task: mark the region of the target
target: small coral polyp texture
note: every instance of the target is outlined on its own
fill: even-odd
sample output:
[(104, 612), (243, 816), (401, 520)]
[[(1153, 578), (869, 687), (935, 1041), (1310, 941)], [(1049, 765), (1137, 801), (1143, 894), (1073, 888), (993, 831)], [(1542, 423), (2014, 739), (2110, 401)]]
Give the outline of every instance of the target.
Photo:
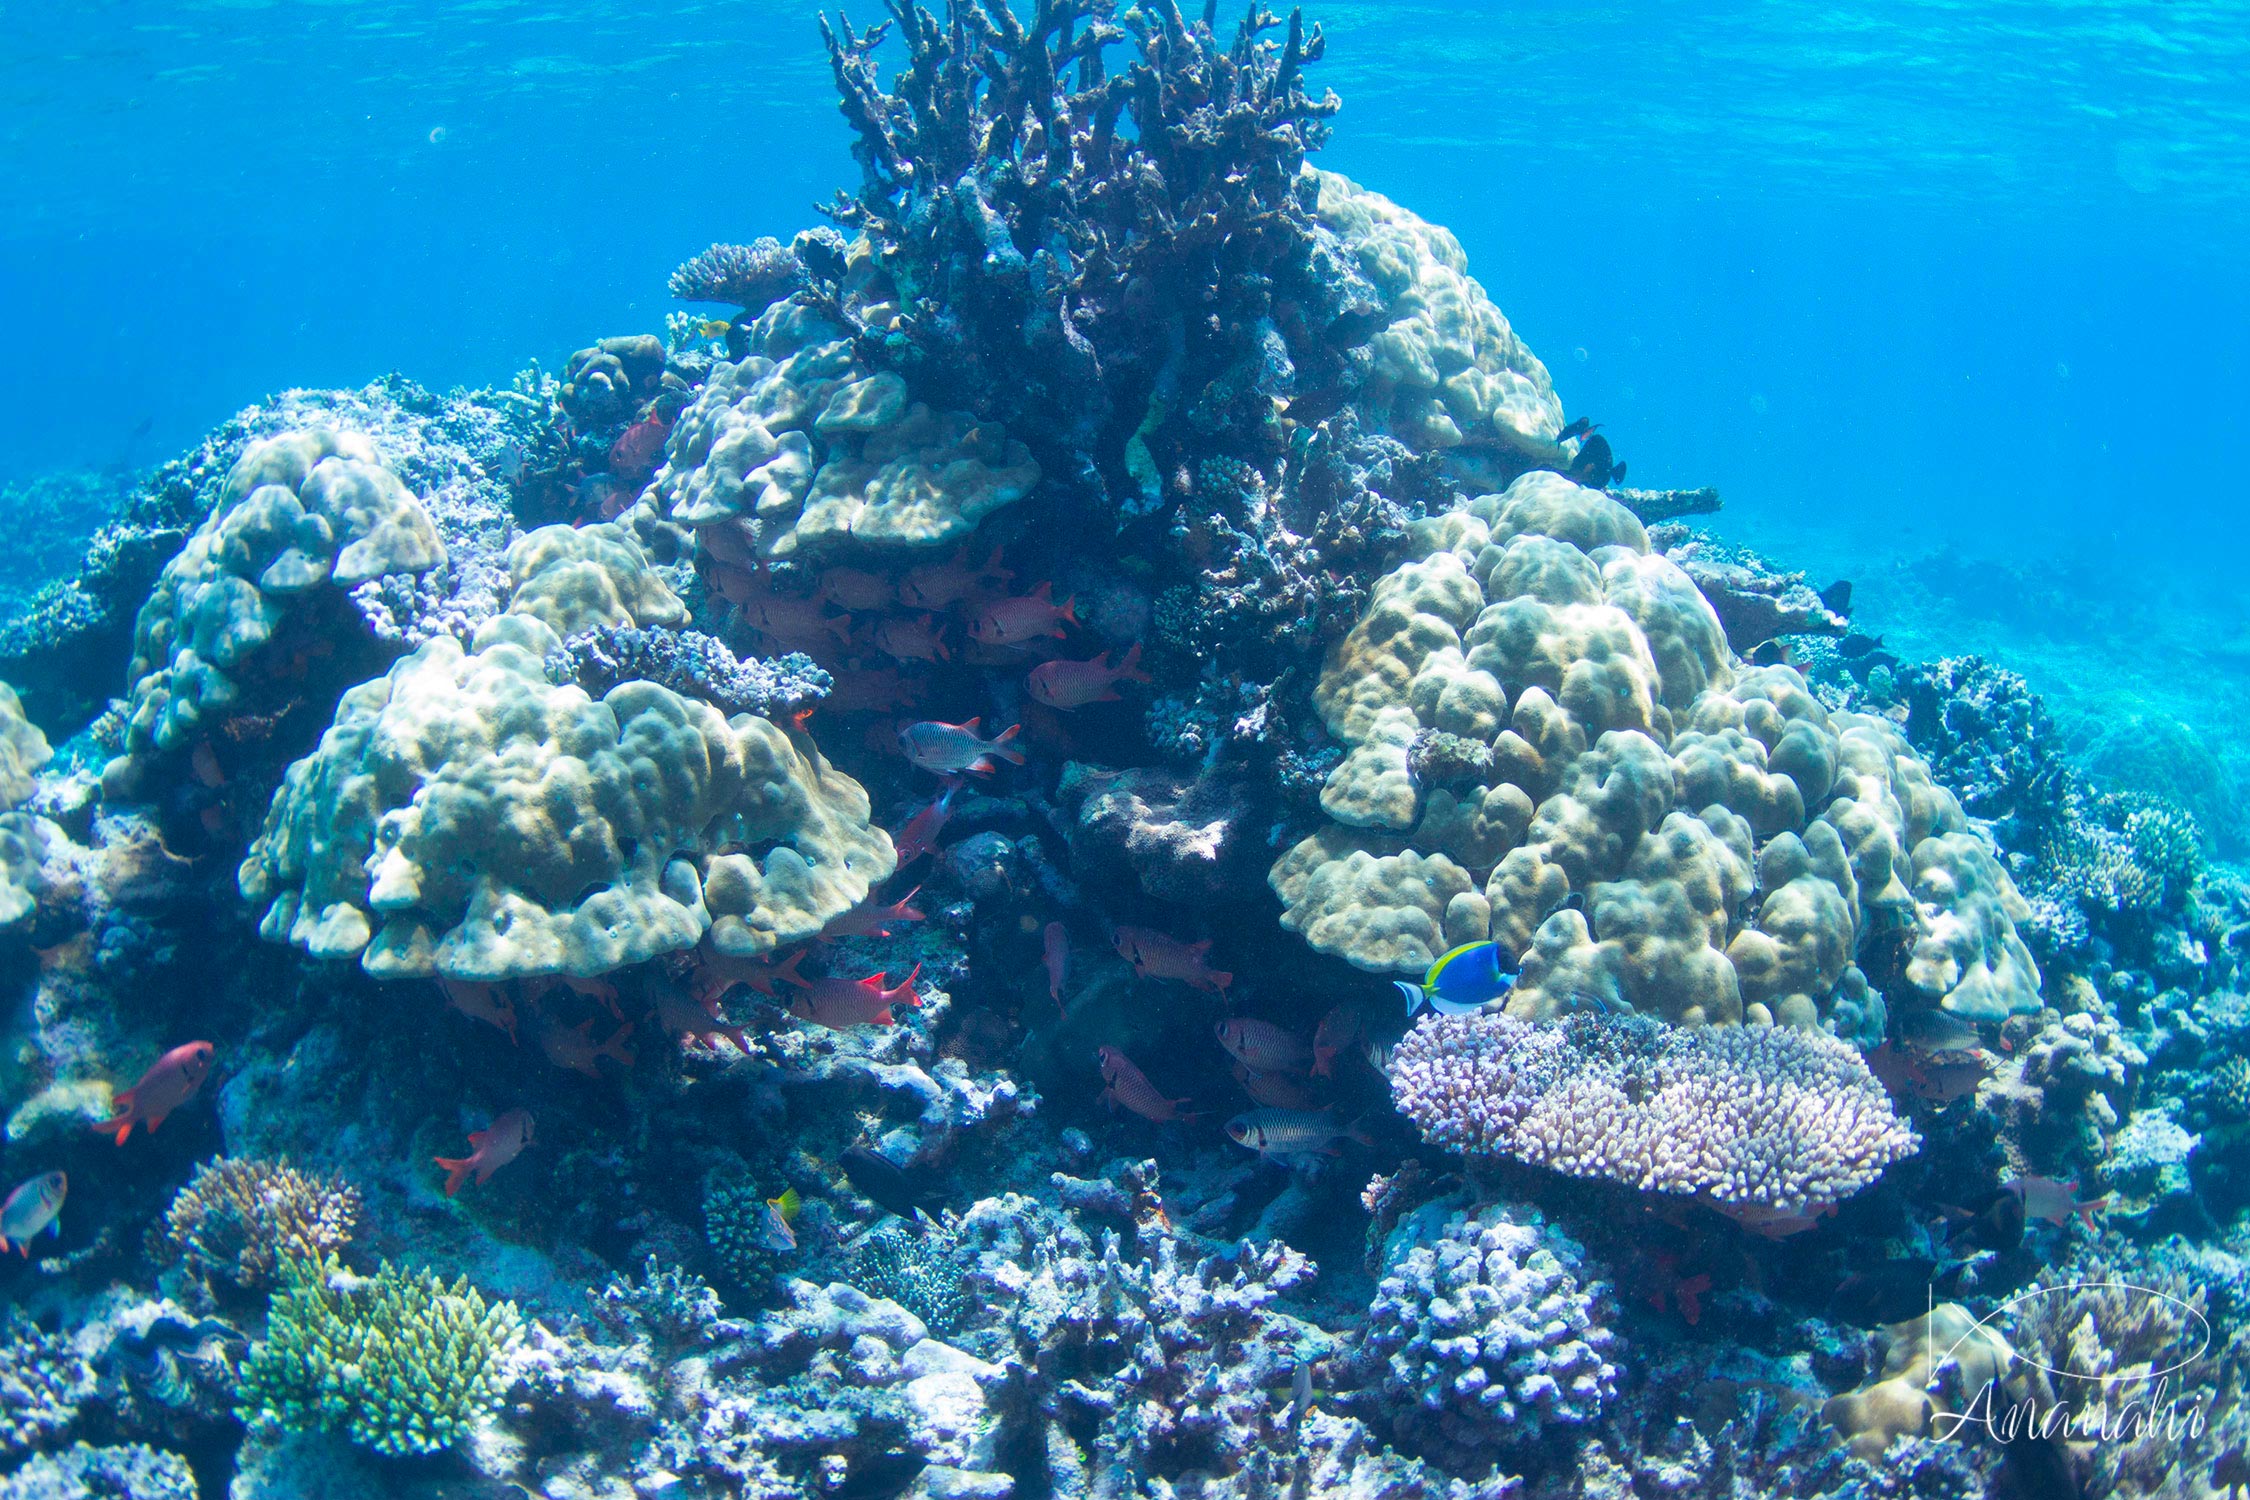
[(1415, 524), (1409, 557), (1376, 585), (1367, 614), (1330, 652), (1314, 699), (1330, 734), (1348, 749), (1320, 796), (1329, 822), (1287, 850), (1269, 874), (1287, 925), (1319, 950), (1376, 973), (1415, 974), (1453, 945), (1492, 937), (1523, 961), (1508, 1013), (1533, 1020), (1593, 1007), (1687, 1023), (1785, 1022), (1872, 1041), (1881, 1035), (1882, 1005), (1853, 960), (1875, 936), (1900, 941), (1915, 1001), (1984, 1022), (2038, 1009), (2039, 971), (2014, 926), (2030, 912), (2012, 882), (1889, 720), (1825, 708), (1790, 666), (1753, 667), (1733, 657), (1712, 607), (1617, 500), (1540, 470), (1453, 511)]
[(695, 528), (709, 549), (724, 560), (826, 556), (849, 549), (932, 549), (962, 540), (990, 513), (1026, 497), (1041, 474), (1029, 450), (994, 422), (913, 400), (899, 375), (862, 366), (845, 331), (808, 306), (783, 301), (765, 310), (749, 332), (750, 353), (737, 363), (718, 365), (673, 429), (664, 465), (647, 499), (667, 520)]
[(608, 525), (534, 531), (510, 549), (514, 599), (465, 646), (450, 636), (434, 637), (379, 678), (346, 692), (317, 750), (291, 766), (238, 876), (245, 897), (266, 906), (260, 932), (321, 958), (356, 958), (375, 977), (495, 981), (549, 974), (592, 976), (708, 942), (717, 953), (750, 958), (811, 937), (893, 871), (896, 856), (859, 783), (833, 768), (803, 733), (644, 681), (625, 681), (598, 698), (550, 679), (546, 664), (569, 631), (676, 624), (685, 612), (624, 530)]

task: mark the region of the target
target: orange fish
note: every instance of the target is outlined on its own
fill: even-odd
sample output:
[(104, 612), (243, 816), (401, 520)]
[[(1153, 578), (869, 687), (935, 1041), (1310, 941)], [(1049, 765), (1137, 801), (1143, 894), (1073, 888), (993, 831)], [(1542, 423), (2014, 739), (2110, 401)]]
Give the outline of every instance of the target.
[(789, 1006), (790, 1013), (801, 1020), (837, 1030), (863, 1024), (894, 1025), (893, 1005), (921, 1008), (921, 1001), (913, 986), (921, 965), (917, 963), (906, 979), (895, 987), (885, 988), (882, 982), (886, 975), (871, 975), (854, 982), (837, 976), (814, 980)]
[(1065, 626), (1078, 624), (1072, 599), (1057, 607), (1051, 599), (1051, 585), (1042, 582), (1032, 595), (999, 599), (984, 608), (969, 627), (971, 637), (979, 643), (988, 646), (1012, 645), (1043, 637), (1064, 637), (1067, 633)]
[(439, 977), (436, 982), (449, 1007), (474, 1020), (482, 1021), (504, 1032), (513, 1045), (518, 1045), (517, 1022), (512, 1000), (490, 984)]
[(785, 960), (777, 962), (769, 958), (748, 959), (719, 954), (704, 948), (698, 948), (693, 973), (693, 993), (698, 1002), (710, 1007), (737, 984), (746, 984), (758, 994), (774, 996), (776, 980), (801, 985), (808, 983), (797, 972), (797, 965), (803, 960), (805, 949), (794, 950)]
[(715, 997), (699, 1002), (674, 984), (664, 981), (655, 985), (654, 996), (657, 1024), (664, 1034), (676, 1038), (683, 1046), (693, 1041), (715, 1049), (717, 1038), (724, 1037), (733, 1043), (737, 1050), (747, 1055), (750, 1050), (743, 1030), (727, 1023)]
[(634, 1053), (624, 1045), (635, 1028), (633, 1023), (627, 1023), (597, 1046), (591, 1039), (592, 1019), (587, 1019), (574, 1028), (566, 1028), (558, 1023), (550, 1023), (541, 1029), (538, 1038), (545, 1056), (556, 1066), (576, 1071), (596, 1080), (602, 1078), (597, 1061), (607, 1056), (629, 1069), (635, 1062)]
[(1236, 1017), (1217, 1023), (1215, 1033), (1223, 1048), (1235, 1059), (1250, 1069), (1262, 1072), (1307, 1073), (1312, 1061), (1312, 1050), (1302, 1038), (1270, 1023), (1255, 1019)]
[(1138, 668), (1141, 647), (1135, 642), (1117, 666), (1110, 666), (1108, 652), (1089, 661), (1050, 660), (1030, 670), (1025, 682), (1033, 699), (1050, 707), (1067, 712), (1093, 703), (1121, 701), (1114, 684), (1122, 680), (1146, 684), (1152, 679)]
[(934, 616), (926, 613), (910, 618), (886, 618), (874, 626), (873, 639), (878, 649), (897, 660), (941, 661), (950, 659), (952, 651), (943, 638), (942, 627)]
[(456, 1195), (464, 1180), (473, 1172), (479, 1186), (486, 1183), (495, 1171), (513, 1161), (525, 1147), (533, 1144), (534, 1118), (525, 1110), (517, 1108), (506, 1111), (496, 1118), (485, 1131), (470, 1133), (471, 1156), (462, 1159), (432, 1158), (448, 1175), (443, 1192), (450, 1198)]
[(884, 608), (896, 599), (896, 587), (889, 577), (864, 570), (847, 567), (832, 567), (821, 572), (816, 596), (826, 602), (854, 611), (872, 611)]
[(1231, 972), (1213, 970), (1205, 960), (1211, 943), (1208, 939), (1190, 945), (1162, 931), (1120, 924), (1113, 928), (1112, 940), (1117, 952), (1144, 978), (1175, 979), (1210, 994), (1222, 994), (1233, 978)]
[(1013, 574), (1000, 567), (1001, 549), (996, 546), (982, 567), (967, 565), (965, 548), (947, 562), (920, 565), (906, 574), (899, 588), (900, 599), (909, 606), (942, 611), (982, 589), (1011, 581)]
[(1160, 1093), (1135, 1064), (1116, 1047), (1104, 1046), (1097, 1049), (1096, 1058), (1106, 1087), (1099, 1099), (1110, 1108), (1122, 1107), (1153, 1122), (1162, 1123), (1197, 1118), (1195, 1113), (1180, 1110), (1180, 1106), (1190, 1102), (1186, 1098), (1172, 1099)]
[(894, 838), (897, 869), (903, 869), (914, 860), (936, 849), (938, 836), (951, 814), (951, 803), (963, 783), (958, 777), (949, 781), (940, 795), (915, 813)]
[(848, 936), (886, 938), (892, 935), (889, 923), (902, 924), (926, 920), (926, 915), (910, 904), (921, 887), (917, 886), (896, 902), (886, 905), (878, 904), (872, 896), (829, 921), (817, 936), (821, 941), (829, 941)]
[(214, 1050), (209, 1042), (197, 1041), (174, 1048), (162, 1056), (132, 1088), (114, 1096), (115, 1117), (91, 1127), (102, 1133), (114, 1132), (118, 1146), (124, 1145), (136, 1123), (153, 1133), (173, 1111), (197, 1094), (208, 1073)]

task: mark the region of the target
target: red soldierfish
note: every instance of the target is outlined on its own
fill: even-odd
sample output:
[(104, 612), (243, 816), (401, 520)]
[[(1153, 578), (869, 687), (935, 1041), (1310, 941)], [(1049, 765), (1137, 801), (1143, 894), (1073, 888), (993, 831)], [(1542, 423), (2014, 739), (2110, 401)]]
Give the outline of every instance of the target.
[(1247, 1112), (1229, 1121), (1226, 1130), (1232, 1140), (1267, 1157), (1288, 1157), (1315, 1154), (1340, 1155), (1339, 1140), (1350, 1139), (1366, 1145), (1370, 1140), (1356, 1128), (1338, 1124), (1330, 1111), (1306, 1111), (1268, 1108)]
[(1097, 1049), (1096, 1057), (1106, 1086), (1100, 1101), (1113, 1108), (1120, 1106), (1150, 1121), (1163, 1123), (1196, 1118), (1194, 1112), (1183, 1111), (1178, 1107), (1187, 1103), (1187, 1098), (1171, 1099), (1161, 1094), (1134, 1063), (1116, 1047), (1104, 1046)]
[(1306, 1073), (1312, 1061), (1312, 1052), (1302, 1038), (1268, 1022), (1238, 1017), (1219, 1022), (1214, 1030), (1222, 1046), (1234, 1058), (1254, 1071)]
[(2094, 1213), (2107, 1207), (2111, 1195), (2088, 1201), (2076, 1200), (2077, 1179), (2062, 1181), (2046, 1177), (2018, 1175), (2003, 1184), (2004, 1189), (2016, 1195), (2022, 1201), (2025, 1217), (2041, 1219), (2059, 1226), (2066, 1224), (2073, 1215), (2078, 1217), (2090, 1233), (2095, 1232)]
[(909, 904), (921, 887), (917, 886), (896, 902), (886, 905), (878, 904), (872, 896), (829, 921), (818, 935), (820, 940), (829, 941), (848, 936), (883, 938), (892, 936), (890, 924), (903, 924), (925, 920), (925, 914)]
[(1063, 988), (1067, 972), (1070, 951), (1067, 931), (1060, 921), (1050, 921), (1044, 928), (1042, 937), (1044, 966), (1049, 982), (1050, 995), (1061, 1010)]
[(963, 783), (957, 779), (950, 782), (936, 798), (915, 813), (893, 838), (897, 869), (902, 870), (915, 859), (936, 849), (938, 837), (951, 814), (951, 802)]
[(896, 600), (896, 587), (887, 576), (864, 570), (846, 567), (832, 567), (821, 572), (815, 597), (846, 609), (856, 611), (872, 611), (885, 608)]
[(911, 618), (888, 618), (876, 623), (872, 637), (878, 649), (897, 660), (941, 661), (950, 659), (952, 651), (943, 638), (942, 627), (934, 616), (925, 613)]
[(1333, 1077), (1335, 1059), (1357, 1041), (1361, 1032), (1361, 1018), (1357, 1009), (1345, 1004), (1339, 1004), (1331, 1009), (1319, 1023), (1314, 1036), (1311, 1075), (1315, 1077)]
[(654, 996), (657, 1024), (666, 1035), (675, 1037), (683, 1046), (694, 1041), (715, 1050), (718, 1037), (723, 1037), (732, 1042), (737, 1050), (747, 1055), (750, 1050), (744, 1032), (739, 1028), (726, 1023), (716, 996), (699, 1001), (667, 979), (656, 983)]
[(814, 980), (789, 1006), (790, 1013), (801, 1020), (837, 1030), (864, 1024), (894, 1025), (893, 1005), (921, 1008), (921, 1000), (913, 987), (921, 966), (917, 963), (906, 979), (894, 987), (884, 988), (882, 973), (854, 981), (835, 976)]
[(1117, 952), (1144, 978), (1175, 979), (1210, 994), (1221, 994), (1232, 981), (1232, 972), (1213, 970), (1206, 961), (1210, 940), (1189, 944), (1166, 933), (1152, 929), (1117, 924), (1113, 929), (1112, 940)]
[(479, 1186), (485, 1184), (495, 1171), (513, 1161), (533, 1140), (534, 1118), (525, 1110), (516, 1107), (496, 1117), (485, 1131), (470, 1133), (471, 1156), (462, 1159), (432, 1158), (448, 1175), (444, 1190), (447, 1197), (454, 1197), (465, 1179), (473, 1173)]
[(91, 1127), (102, 1133), (114, 1132), (117, 1144), (122, 1146), (137, 1123), (153, 1133), (171, 1113), (195, 1095), (208, 1073), (214, 1049), (211, 1043), (199, 1041), (182, 1045), (164, 1054), (140, 1079), (134, 1087), (114, 1096), (115, 1117)]
[(737, 984), (745, 984), (760, 994), (773, 997), (777, 980), (799, 985), (808, 983), (796, 972), (805, 950), (795, 950), (783, 961), (739, 958), (698, 949), (693, 976), (695, 998), (707, 1007), (714, 1006), (720, 997)]
[(1712, 1203), (1711, 1207), (1748, 1230), (1768, 1239), (1779, 1240), (1815, 1228), (1820, 1218), (1833, 1216), (1837, 1212), (1833, 1203), (1811, 1204), (1797, 1212), (1755, 1203)]
[(1065, 624), (1077, 624), (1073, 600), (1058, 606), (1052, 602), (1050, 584), (1042, 583), (1032, 595), (999, 599), (987, 606), (968, 627), (971, 637), (981, 644), (989, 646), (1013, 645), (1043, 637), (1064, 637), (1067, 633)]
[(442, 978), (435, 981), (450, 1007), (470, 1018), (493, 1026), (506, 1034), (512, 1045), (518, 1044), (516, 1017), (511, 999), (491, 984)]
[(599, 1059), (607, 1056), (629, 1069), (634, 1063), (634, 1053), (624, 1045), (634, 1029), (634, 1023), (627, 1023), (597, 1046), (591, 1039), (592, 1019), (587, 1019), (574, 1028), (567, 1028), (557, 1023), (547, 1024), (538, 1034), (543, 1054), (556, 1066), (580, 1072), (590, 1078), (600, 1080)]
[(1000, 567), (1001, 551), (996, 546), (982, 567), (968, 565), (965, 548), (947, 562), (920, 565), (906, 573), (899, 590), (900, 597), (907, 605), (930, 610), (945, 609), (981, 589), (1010, 581), (1014, 575)]
[(742, 605), (744, 619), (762, 634), (785, 644), (803, 644), (816, 641), (825, 632), (841, 643), (849, 640), (850, 623), (848, 615), (827, 615), (824, 603), (816, 598), (797, 598), (770, 594), (755, 598)]
[(58, 1216), (67, 1192), (66, 1173), (56, 1171), (28, 1180), (17, 1187), (0, 1206), (0, 1254), (12, 1247), (28, 1260), (30, 1241), (44, 1230), (58, 1237), (61, 1233)]
[(1140, 648), (1136, 642), (1117, 666), (1110, 666), (1108, 652), (1089, 661), (1051, 660), (1032, 669), (1025, 679), (1031, 696), (1040, 703), (1061, 710), (1071, 710), (1094, 703), (1121, 701), (1114, 685), (1122, 679), (1145, 684), (1152, 679), (1138, 668)]
[(1233, 1064), (1232, 1072), (1237, 1081), (1254, 1102), (1262, 1106), (1297, 1111), (1309, 1111), (1319, 1108), (1318, 1101), (1307, 1088), (1285, 1073), (1255, 1071), (1238, 1061)]
[(981, 719), (975, 717), (961, 725), (926, 720), (898, 730), (899, 743), (907, 759), (920, 768), (941, 774), (989, 774), (996, 768), (995, 759), (1002, 759), (1021, 766), (1026, 760), (1024, 753), (1008, 744), (1020, 733), (1021, 725), (1012, 725), (990, 741), (981, 738)]
[(832, 690), (820, 701), (820, 707), (835, 713), (892, 712), (916, 704), (924, 695), (925, 684), (922, 680), (903, 678), (896, 670), (887, 669), (849, 670), (834, 673)]

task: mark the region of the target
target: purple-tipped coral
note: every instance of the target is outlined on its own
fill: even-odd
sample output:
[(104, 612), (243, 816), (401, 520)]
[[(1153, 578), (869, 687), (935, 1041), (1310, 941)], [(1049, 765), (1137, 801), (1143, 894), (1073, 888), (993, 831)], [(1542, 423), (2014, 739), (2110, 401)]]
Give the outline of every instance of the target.
[(1824, 1034), (1779, 1026), (1673, 1028), (1644, 1018), (1577, 1013), (1556, 1024), (1534, 1024), (1496, 1013), (1426, 1019), (1398, 1045), (1390, 1073), (1396, 1103), (1432, 1143), (1464, 1153), (1510, 1157), (1574, 1176), (1604, 1178), (1667, 1194), (1698, 1195), (1748, 1220), (1801, 1215), (1837, 1202), (1873, 1183), (1887, 1165), (1913, 1152), (1919, 1144), (1855, 1049)]
[(574, 634), (547, 658), (548, 676), (555, 684), (574, 683), (597, 698), (624, 680), (649, 680), (686, 696), (700, 697), (730, 715), (744, 712), (779, 719), (826, 696), (832, 678), (800, 652), (776, 658), (739, 658), (719, 640), (701, 633), (657, 627), (641, 628), (604, 626)]
[(806, 286), (806, 272), (792, 249), (771, 236), (759, 238), (749, 245), (716, 243), (678, 267), (669, 278), (668, 291), (679, 300), (737, 305), (754, 314)]

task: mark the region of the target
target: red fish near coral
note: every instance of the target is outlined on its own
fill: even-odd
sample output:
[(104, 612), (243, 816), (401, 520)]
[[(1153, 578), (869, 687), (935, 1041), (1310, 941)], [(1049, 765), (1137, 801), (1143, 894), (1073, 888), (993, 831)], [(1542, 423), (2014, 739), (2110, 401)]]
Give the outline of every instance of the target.
[(1270, 1023), (1255, 1019), (1236, 1017), (1218, 1023), (1214, 1031), (1222, 1047), (1234, 1058), (1249, 1068), (1262, 1072), (1307, 1073), (1312, 1061), (1312, 1051), (1302, 1038)]
[(1097, 1049), (1096, 1058), (1106, 1086), (1100, 1101), (1111, 1108), (1122, 1107), (1152, 1122), (1163, 1123), (1196, 1118), (1195, 1113), (1180, 1110), (1188, 1099), (1171, 1099), (1161, 1094), (1134, 1063), (1116, 1047), (1104, 1046)]
[(466, 1178), (473, 1174), (478, 1185), (484, 1185), (497, 1170), (513, 1161), (525, 1147), (533, 1144), (533, 1117), (525, 1110), (516, 1107), (496, 1117), (486, 1130), (470, 1133), (471, 1156), (462, 1159), (432, 1158), (448, 1174), (444, 1189), (446, 1197), (454, 1197)]
[(1190, 944), (1158, 930), (1122, 925), (1113, 928), (1112, 940), (1118, 954), (1132, 965), (1139, 977), (1178, 980), (1207, 993), (1222, 994), (1233, 978), (1231, 972), (1213, 970), (1206, 961), (1210, 939)]
[(988, 742), (981, 738), (981, 719), (974, 718), (960, 725), (926, 720), (898, 730), (898, 739), (906, 758), (920, 768), (942, 774), (991, 774), (1000, 759), (1019, 765), (1026, 763), (1024, 753), (1008, 744), (1020, 733), (1021, 725), (1012, 725)]
[(1256, 1071), (1237, 1061), (1232, 1068), (1233, 1076), (1254, 1102), (1263, 1106), (1288, 1110), (1309, 1111), (1319, 1108), (1318, 1101), (1307, 1088), (1285, 1073)]
[(100, 1133), (114, 1133), (118, 1146), (124, 1145), (135, 1125), (143, 1125), (152, 1134), (174, 1110), (196, 1095), (208, 1073), (214, 1050), (209, 1042), (197, 1041), (174, 1048), (162, 1056), (132, 1088), (114, 1096), (115, 1117), (91, 1127)]
[(822, 600), (765, 594), (741, 604), (743, 619), (768, 639), (787, 646), (808, 647), (820, 644), (824, 634), (840, 645), (850, 639), (850, 620), (848, 615), (829, 615)]
[(922, 1001), (913, 987), (921, 966), (917, 963), (906, 979), (895, 987), (884, 988), (882, 973), (854, 981), (835, 976), (816, 979), (788, 1006), (792, 1016), (837, 1031), (859, 1025), (873, 1024), (886, 1026), (895, 1024), (894, 1005), (920, 1009)]
[(2076, 1200), (2077, 1179), (2059, 1180), (2047, 1177), (2018, 1175), (2003, 1184), (2003, 1188), (2020, 1199), (2026, 1217), (2040, 1219), (2059, 1226), (2064, 1225), (2075, 1215), (2090, 1233), (2096, 1231), (2093, 1214), (2107, 1207), (2110, 1195), (2087, 1201)]
[(630, 1069), (636, 1056), (625, 1044), (636, 1027), (628, 1022), (597, 1046), (591, 1039), (592, 1022), (590, 1018), (572, 1029), (551, 1022), (540, 1030), (538, 1037), (544, 1055), (556, 1066), (575, 1071), (597, 1080), (602, 1077), (597, 1064), (601, 1058), (607, 1057)]
[(517, 1020), (511, 1000), (491, 984), (442, 978), (435, 980), (449, 1007), (472, 1019), (486, 1023), (505, 1033), (513, 1046), (518, 1044)]
[(651, 478), (668, 436), (671, 424), (660, 415), (651, 416), (628, 427), (612, 445), (608, 457), (610, 471), (627, 485), (637, 488)]
[(745, 959), (716, 953), (701, 947), (697, 952), (693, 974), (693, 996), (709, 1009), (734, 985), (743, 984), (762, 995), (774, 996), (776, 980), (802, 986), (809, 983), (796, 972), (805, 950), (794, 951), (786, 959), (777, 962), (770, 958)]
[(1118, 665), (1110, 667), (1108, 652), (1089, 661), (1052, 660), (1041, 664), (1027, 673), (1027, 687), (1034, 700), (1058, 710), (1073, 710), (1093, 703), (1121, 701), (1114, 685), (1121, 680), (1147, 684), (1152, 679), (1138, 668), (1140, 646), (1135, 642)]
[(896, 599), (896, 587), (888, 577), (864, 570), (846, 567), (832, 567), (821, 572), (816, 594), (817, 598), (846, 609), (856, 611), (874, 611), (889, 606)]
[(982, 567), (969, 565), (965, 548), (947, 562), (921, 565), (909, 571), (901, 582), (898, 595), (907, 605), (930, 610), (945, 609), (984, 588), (993, 587), (1011, 580), (1014, 575), (1000, 567), (1001, 551), (996, 546)]
[(1077, 624), (1073, 599), (1058, 606), (1052, 601), (1050, 584), (1042, 583), (1031, 595), (996, 600), (981, 611), (969, 627), (970, 636), (982, 645), (999, 646), (1017, 644), (1043, 637), (1061, 638), (1067, 634), (1065, 626)]
[(952, 652), (943, 638), (942, 625), (931, 615), (927, 613), (908, 618), (889, 618), (878, 622), (874, 627), (873, 640), (878, 649), (897, 660), (915, 660), (935, 662), (950, 659)]
[(957, 778), (948, 783), (938, 797), (915, 813), (894, 837), (896, 868), (902, 870), (914, 860), (936, 849), (938, 837), (951, 814), (951, 802), (963, 783)]
[(829, 941), (848, 936), (886, 938), (892, 935), (890, 924), (902, 924), (926, 920), (926, 915), (910, 904), (921, 887), (917, 886), (896, 902), (886, 905), (878, 904), (872, 896), (829, 921), (818, 935), (820, 940)]
[(741, 1029), (726, 1022), (716, 996), (699, 1000), (669, 981), (659, 981), (653, 993), (657, 1024), (666, 1035), (676, 1038), (683, 1046), (693, 1042), (714, 1049), (718, 1038), (723, 1037), (732, 1042), (735, 1048), (746, 1055), (750, 1050), (745, 1033)]
[(1360, 1038), (1362, 1024), (1359, 1012), (1349, 1005), (1339, 1004), (1331, 1009), (1318, 1024), (1313, 1041), (1313, 1063), (1310, 1071), (1313, 1077), (1333, 1077), (1336, 1058)]

